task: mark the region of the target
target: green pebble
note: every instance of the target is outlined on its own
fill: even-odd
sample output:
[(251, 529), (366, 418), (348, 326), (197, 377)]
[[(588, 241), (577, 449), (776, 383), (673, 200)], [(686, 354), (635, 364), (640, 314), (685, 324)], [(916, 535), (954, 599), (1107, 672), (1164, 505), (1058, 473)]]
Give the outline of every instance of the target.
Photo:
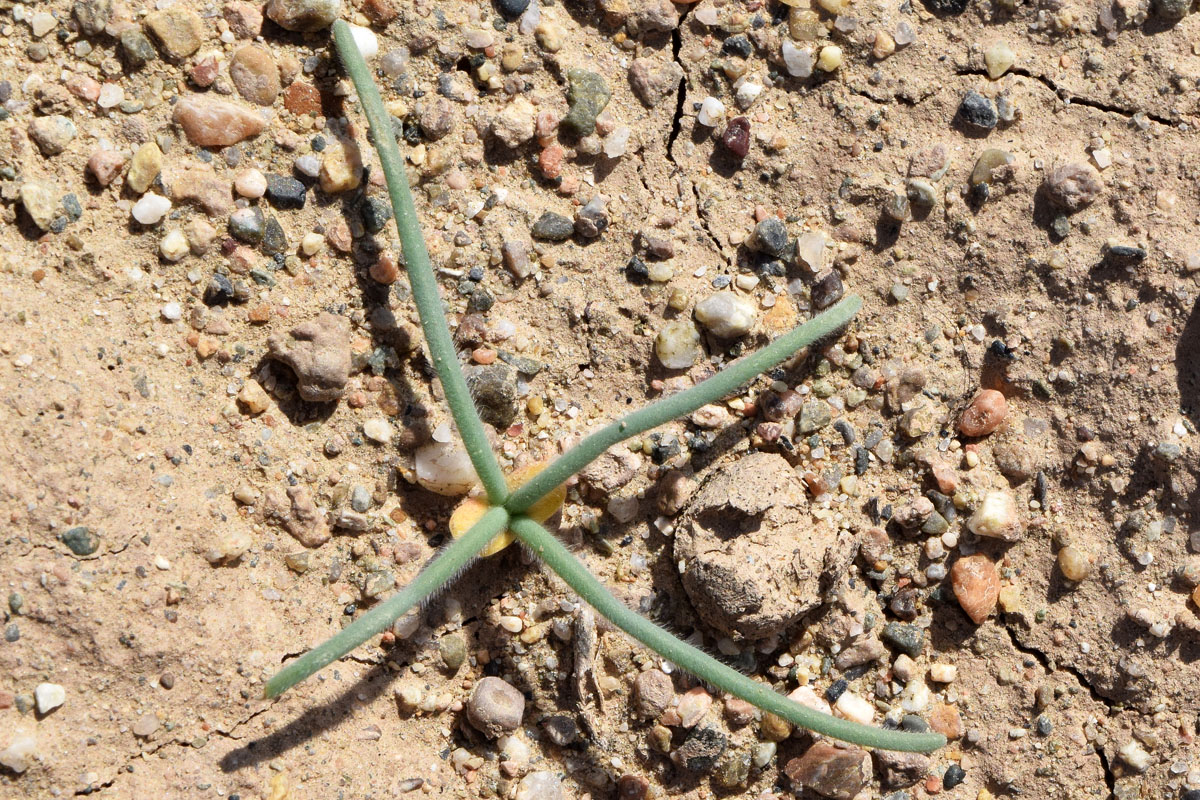
[(444, 636), (438, 641), (439, 654), (447, 670), (452, 673), (456, 672), (466, 660), (467, 652), (465, 637), (457, 633)]
[(86, 526), (79, 526), (68, 530), (61, 535), (61, 540), (76, 556), (88, 556), (94, 554), (98, 548), (100, 543), (99, 536), (93, 533)]
[(571, 68), (567, 74), (569, 85), (567, 96), (569, 110), (560, 124), (576, 136), (586, 136), (594, 133), (596, 117), (603, 111), (610, 99), (611, 93), (604, 80), (599, 74), (578, 68)]
[(881, 638), (883, 642), (913, 658), (919, 657), (923, 649), (924, 643), (924, 631), (918, 626), (893, 622), (889, 622), (884, 627), (881, 633)]

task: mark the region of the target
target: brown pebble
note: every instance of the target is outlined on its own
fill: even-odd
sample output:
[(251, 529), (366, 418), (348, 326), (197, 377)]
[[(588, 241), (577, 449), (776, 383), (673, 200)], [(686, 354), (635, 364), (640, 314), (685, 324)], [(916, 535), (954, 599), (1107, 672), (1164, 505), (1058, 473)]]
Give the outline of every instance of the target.
[(1060, 550), (1057, 557), (1059, 567), (1065, 578), (1077, 582), (1085, 580), (1090, 574), (1093, 565), (1086, 553), (1071, 545), (1067, 545)]
[(233, 145), (247, 138), (257, 135), (266, 129), (266, 123), (262, 116), (248, 109), (230, 102), (205, 97), (191, 96), (179, 100), (174, 107), (173, 121), (182, 127), (189, 141), (194, 145), (205, 147)]
[(284, 94), (284, 105), (287, 110), (296, 115), (319, 115), (321, 111), (321, 99), (319, 91), (311, 84), (301, 81), (291, 83)]
[(247, 2), (230, 2), (225, 4), (223, 14), (231, 32), (239, 39), (253, 39), (260, 34), (263, 23), (262, 4), (255, 5)]
[(369, 271), (372, 279), (381, 284), (390, 285), (398, 279), (400, 273), (395, 257), (389, 250), (383, 250), (372, 264)]
[(99, 185), (106, 187), (114, 180), (126, 163), (124, 156), (116, 151), (108, 150), (98, 150), (90, 158), (87, 164), (87, 170), (94, 178)]
[(872, 780), (873, 772), (870, 755), (864, 750), (853, 747), (839, 747), (823, 741), (814, 744), (799, 758), (790, 759), (783, 770), (791, 780), (831, 800), (851, 800)]
[(643, 800), (647, 795), (649, 788), (649, 783), (646, 778), (637, 775), (629, 774), (625, 774), (619, 779), (617, 787), (617, 795), (619, 800)]
[(231, 80), (240, 95), (246, 100), (261, 106), (269, 106), (273, 104), (281, 89), (279, 70), (272, 55), (266, 48), (255, 45), (247, 45), (236, 51), (231, 59), (229, 68)]
[(964, 728), (961, 716), (954, 705), (943, 703), (937, 703), (933, 707), (928, 717), (928, 722), (933, 730), (945, 736), (950, 740), (955, 740), (961, 738), (964, 732)]
[(994, 564), (986, 555), (977, 554), (958, 559), (951, 570), (951, 579), (954, 593), (960, 605), (970, 618), (977, 624), (984, 622), (996, 606), (1000, 590), (1000, 577)]
[(206, 88), (212, 85), (219, 73), (219, 65), (215, 54), (209, 53), (196, 60), (191, 68), (190, 75), (191, 81), (200, 88)]
[(986, 389), (979, 392), (964, 411), (959, 423), (959, 431), (969, 437), (978, 437), (987, 435), (995, 431), (1007, 416), (1007, 403), (1003, 394), (997, 390)]

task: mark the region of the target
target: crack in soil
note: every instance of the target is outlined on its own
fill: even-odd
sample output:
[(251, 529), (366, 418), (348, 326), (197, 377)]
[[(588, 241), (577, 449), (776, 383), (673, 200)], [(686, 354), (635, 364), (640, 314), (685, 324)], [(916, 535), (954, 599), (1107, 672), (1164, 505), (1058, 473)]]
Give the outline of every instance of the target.
[[(1169, 119), (1147, 111), (1131, 110), (1125, 107), (1100, 101), (1080, 95), (1074, 95), (1067, 89), (1058, 85), (1055, 81), (1047, 76), (1018, 67), (1013, 67), (1008, 71), (1012, 74), (1019, 75), (1037, 81), (1050, 90), (1063, 101), (1065, 105), (1077, 105), (1120, 116), (1128, 120), (1138, 113), (1143, 114), (1147, 119), (1162, 125), (1173, 128), (1175, 124)], [(986, 76), (986, 70), (979, 68), (960, 68), (955, 73), (959, 75)]]
[[(1082, 672), (1073, 666), (1057, 663), (1042, 650), (1022, 643), (1010, 624), (999, 625), (1007, 634), (1013, 647), (1019, 652), (1032, 657), (1038, 661), (1049, 675), (1059, 672), (1065, 672), (1074, 677), (1077, 683), (1088, 691), (1093, 700), (1104, 707), (1112, 716), (1114, 700), (1108, 698), (1086, 679)], [(1115, 774), (1103, 748), (1092, 743), (1093, 751), (1098, 757), (1105, 776), (1105, 782), (1108, 788), (1110, 797), (1115, 796)]]
[[(680, 79), (676, 94), (676, 103), (665, 154), (668, 161), (674, 166), (674, 174), (678, 175), (684, 171), (674, 157), (673, 150), (675, 143), (682, 131), (682, 123), (686, 98), (687, 70), (680, 57), (682, 46), (682, 37), (681, 30), (691, 10), (690, 6), (685, 9), (678, 26), (672, 31), (672, 60), (684, 70), (684, 76)], [(718, 254), (724, 257), (725, 252), (720, 239), (713, 231), (701, 209), (702, 198), (695, 182), (688, 179), (696, 205), (695, 217), (709, 238)]]

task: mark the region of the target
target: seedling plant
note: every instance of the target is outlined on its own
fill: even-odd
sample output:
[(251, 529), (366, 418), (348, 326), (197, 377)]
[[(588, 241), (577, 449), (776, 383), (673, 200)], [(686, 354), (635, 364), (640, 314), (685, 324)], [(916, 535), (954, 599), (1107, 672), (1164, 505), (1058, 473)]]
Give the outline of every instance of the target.
[[(881, 729), (828, 715), (793, 701), (674, 636), (620, 603), (542, 523), (564, 502), (563, 483), (616, 444), (715, 402), (794, 355), (798, 350), (844, 327), (861, 307), (861, 298), (852, 296), (697, 385), (627, 415), (592, 434), (535, 474), (505, 476), (491, 449), (460, 366), (443, 312), (435, 277), (414, 206), (403, 161), (378, 89), (345, 21), (333, 23), (334, 46), (356, 90), (369, 125), (369, 134), (379, 156), (407, 265), (407, 274), (433, 366), (442, 385), (449, 408), (485, 496), (463, 502), (450, 521), (454, 538), (408, 585), (327, 640), (287, 665), (266, 683), (264, 696), (274, 698), (388, 628), (396, 619), (442, 589), (478, 556), (495, 553), (516, 538), (569, 585), (574, 592), (617, 627), (665, 659), (719, 689), (808, 730), (858, 745), (897, 751), (930, 752), (946, 744), (943, 736), (935, 733), (915, 733)], [(510, 478), (525, 478), (520, 484), (510, 489)]]

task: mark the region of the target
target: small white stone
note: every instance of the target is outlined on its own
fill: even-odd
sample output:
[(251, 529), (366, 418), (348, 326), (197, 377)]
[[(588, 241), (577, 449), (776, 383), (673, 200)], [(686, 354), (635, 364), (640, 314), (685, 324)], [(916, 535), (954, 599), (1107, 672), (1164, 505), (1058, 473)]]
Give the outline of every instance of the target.
[(325, 241), (325, 237), (321, 234), (314, 232), (309, 232), (302, 238), (300, 248), (303, 254), (310, 257), (319, 253), (324, 249)]
[(30, 21), (31, 28), (34, 38), (42, 38), (57, 26), (57, 20), (51, 13), (44, 12), (34, 14)]
[(66, 697), (65, 688), (61, 685), (50, 683), (41, 683), (35, 689), (35, 697), (38, 713), (43, 715), (64, 704)]
[(1017, 515), (1016, 501), (1009, 492), (994, 490), (987, 493), (977, 509), (968, 522), (968, 528), (978, 536), (1001, 539), (1007, 541), (1012, 541), (1019, 537), (1020, 530)]
[(709, 96), (702, 103), (697, 118), (699, 124), (709, 127), (715, 127), (724, 119), (725, 113), (725, 107), (723, 103), (715, 97)]
[(511, 762), (514, 766), (522, 767), (529, 762), (531, 751), (529, 745), (516, 734), (508, 734), (497, 740), (497, 748), (504, 762)]
[(563, 800), (563, 792), (560, 778), (552, 771), (541, 771), (531, 773), (523, 778), (517, 787), (514, 800)]
[(719, 292), (697, 303), (695, 309), (695, 316), (698, 322), (715, 335), (722, 338), (737, 338), (749, 332), (757, 319), (757, 310), (753, 302), (748, 299), (730, 292)]
[(0, 765), (18, 774), (25, 772), (30, 765), (30, 761), (36, 753), (36, 742), (32, 737), (24, 735), (17, 735), (12, 740), (8, 747), (0, 752)]
[(784, 37), (781, 47), (781, 52), (788, 74), (793, 77), (807, 78), (811, 76), (813, 67), (813, 58), (811, 50), (797, 47), (790, 39)]
[(796, 251), (797, 260), (811, 272), (818, 273), (822, 270), (826, 245), (826, 238), (823, 233), (810, 231), (802, 234), (797, 238)]
[(1011, 48), (1005, 42), (999, 42), (990, 46), (985, 53), (984, 58), (989, 78), (995, 81), (1003, 76), (1013, 65), (1015, 61), (1015, 55)]
[(446, 496), (457, 496), (467, 493), (477, 482), (475, 470), (466, 451), (461, 445), (454, 443), (435, 443), (418, 448), (415, 457), (416, 477), (418, 483), (427, 490)]
[(1151, 763), (1151, 756), (1137, 741), (1131, 740), (1119, 749), (1119, 757), (1129, 766), (1138, 772), (1145, 772), (1149, 767)]
[(916, 679), (909, 682), (901, 694), (901, 707), (906, 711), (912, 713), (918, 713), (925, 710), (929, 705), (931, 698), (931, 693), (927, 684), (922, 680)]
[(306, 154), (295, 159), (293, 165), (296, 171), (305, 176), (311, 178), (315, 178), (320, 174), (321, 168), (321, 159), (317, 156), (313, 154)]
[(1105, 147), (1097, 149), (1091, 152), (1092, 159), (1096, 166), (1102, 170), (1106, 169), (1112, 165), (1112, 151)]
[(916, 676), (918, 669), (916, 662), (906, 654), (900, 654), (893, 664), (893, 675), (901, 681), (906, 683), (910, 681)]
[(620, 126), (614, 130), (604, 139), (603, 146), (605, 156), (609, 158), (619, 158), (625, 154), (631, 135), (631, 129), (627, 126)]
[(182, 315), (182, 309), (180, 303), (176, 302), (169, 302), (160, 308), (160, 312), (163, 318), (169, 321), (177, 321), (181, 319)]
[(390, 423), (384, 418), (374, 418), (363, 423), (363, 434), (371, 441), (381, 444), (386, 444), (390, 442), (394, 433), (394, 430)]
[(523, 630), (524, 626), (523, 620), (519, 616), (506, 615), (499, 617), (498, 624), (506, 631), (514, 634), (519, 633)]
[(104, 83), (101, 88), (97, 103), (100, 107), (106, 109), (112, 108), (120, 104), (125, 98), (124, 90), (121, 86), (111, 83)]
[(160, 253), (165, 260), (172, 262), (177, 262), (183, 259), (189, 252), (190, 248), (186, 236), (178, 229), (172, 229), (165, 235), (160, 243)]
[(132, 217), (142, 225), (154, 225), (158, 223), (164, 218), (171, 208), (171, 200), (152, 192), (148, 192), (135, 203), (131, 210)]
[(252, 199), (262, 198), (267, 188), (267, 182), (263, 173), (257, 169), (251, 168), (241, 171), (235, 178), (235, 190), (240, 196)]
[(863, 724), (870, 724), (874, 718), (874, 710), (871, 704), (865, 699), (849, 691), (844, 691), (834, 705), (835, 713), (842, 718)]
[(841, 48), (835, 45), (827, 45), (821, 49), (817, 62), (817, 67), (823, 71), (828, 72), (832, 72), (838, 69), (843, 63), (843, 53)]
[(368, 28), (350, 24), (348, 24), (353, 39), (359, 51), (365, 60), (371, 60), (378, 54), (378, 39), (375, 33)]
[(660, 363), (668, 369), (686, 369), (691, 367), (703, 353), (700, 336), (695, 324), (690, 320), (685, 318), (667, 322), (660, 330), (656, 338), (655, 350)]
[(739, 108), (744, 110), (749, 108), (761, 93), (765, 87), (760, 83), (743, 78), (737, 83), (735, 99)]
[(935, 663), (930, 666), (930, 678), (935, 681), (941, 683), (951, 683), (957, 678), (957, 665), (942, 663)]

